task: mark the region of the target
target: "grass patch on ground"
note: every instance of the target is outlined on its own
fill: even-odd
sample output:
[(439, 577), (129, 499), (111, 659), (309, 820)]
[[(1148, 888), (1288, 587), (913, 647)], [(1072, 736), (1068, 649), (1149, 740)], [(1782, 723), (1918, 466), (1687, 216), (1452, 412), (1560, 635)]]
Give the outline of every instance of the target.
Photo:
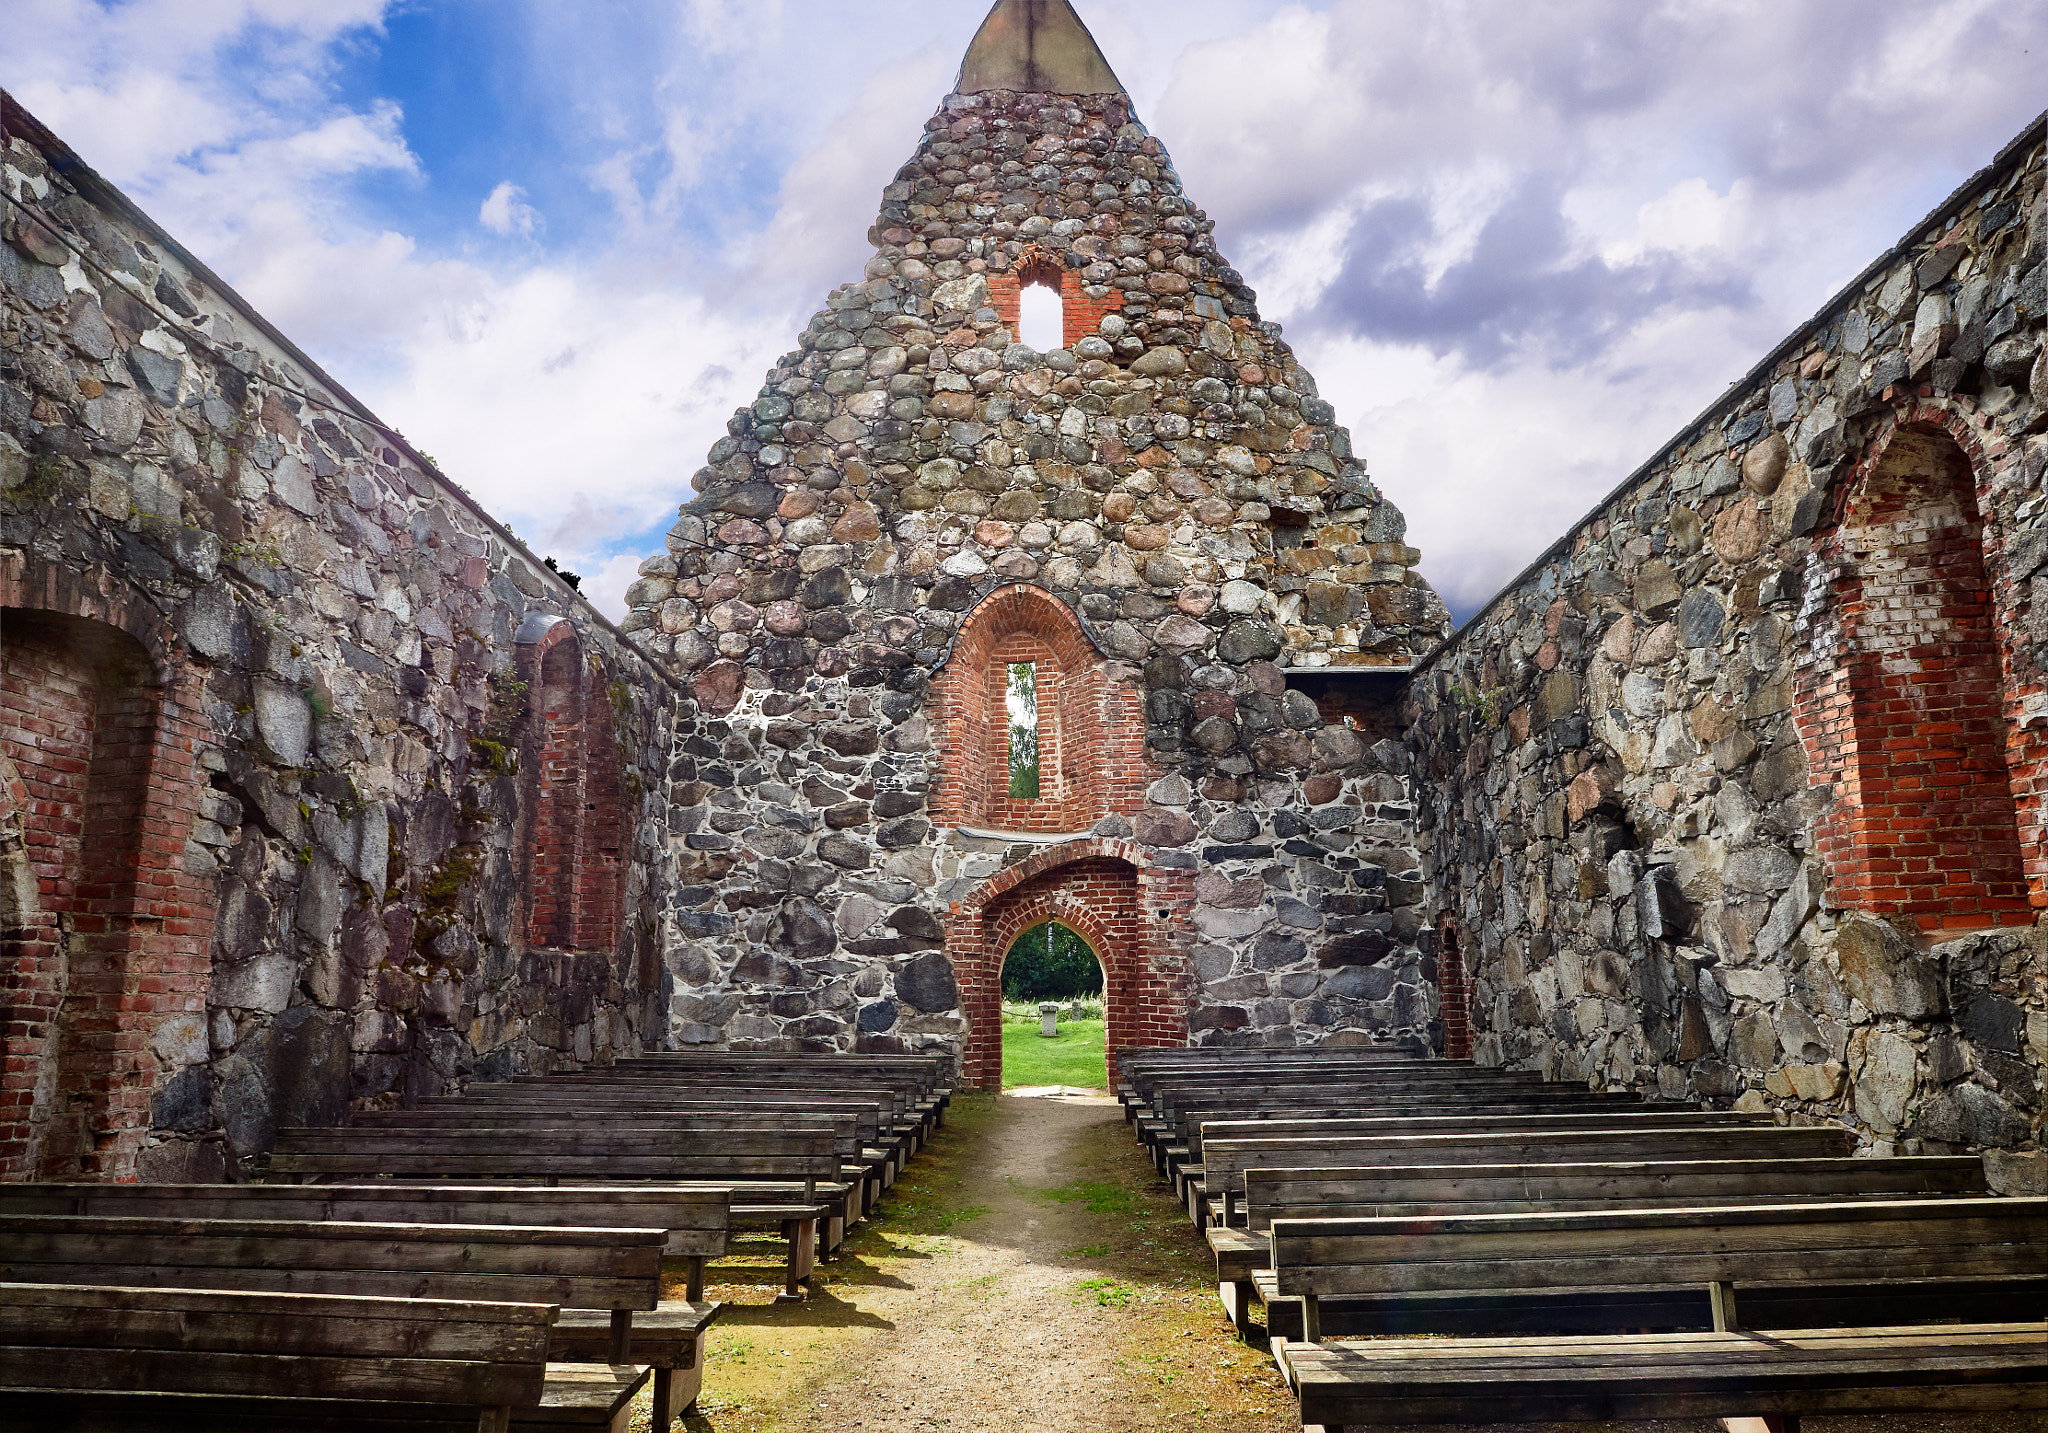
[(1003, 1023), (1003, 1083), (1005, 1088), (1060, 1085), (1091, 1089), (1106, 1089), (1105, 1024), (1102, 1020), (1060, 1020), (1058, 1037), (1049, 1040), (1041, 1036), (1039, 1019), (1035, 1014), (1027, 1019), (1006, 1016)]

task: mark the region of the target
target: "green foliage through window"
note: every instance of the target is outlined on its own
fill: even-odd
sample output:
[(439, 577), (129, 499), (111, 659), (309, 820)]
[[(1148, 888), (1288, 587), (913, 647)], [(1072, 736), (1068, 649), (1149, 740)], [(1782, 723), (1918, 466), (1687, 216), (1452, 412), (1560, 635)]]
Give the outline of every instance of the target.
[(1103, 988), (1102, 968), (1090, 946), (1077, 933), (1053, 922), (1037, 926), (1020, 935), (1007, 954), (1001, 980), (1006, 998), (1025, 1001), (1056, 1000), (1099, 993)]
[(1018, 663), (1008, 665), (1006, 699), (1009, 734), (1008, 795), (1018, 799), (1036, 799), (1040, 796), (1041, 773), (1038, 733), (1038, 707), (1034, 664)]

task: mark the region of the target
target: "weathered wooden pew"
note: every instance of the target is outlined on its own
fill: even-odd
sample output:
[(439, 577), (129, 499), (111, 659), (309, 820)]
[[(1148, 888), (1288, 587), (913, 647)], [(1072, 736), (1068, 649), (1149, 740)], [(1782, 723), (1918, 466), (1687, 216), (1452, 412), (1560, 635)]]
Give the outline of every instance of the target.
[(270, 1178), (358, 1182), (367, 1178), (444, 1183), (508, 1182), (540, 1184), (624, 1182), (697, 1183), (731, 1188), (733, 1220), (778, 1221), (790, 1246), (783, 1300), (801, 1299), (800, 1283), (812, 1270), (821, 1223), (841, 1218), (853, 1187), (841, 1182), (836, 1132), (828, 1125), (792, 1125), (773, 1130), (698, 1130), (666, 1121), (639, 1129), (609, 1125), (587, 1129), (450, 1130), (280, 1129), (267, 1168)]
[(1161, 1115), (1140, 1116), (1137, 1126), (1140, 1139), (1151, 1146), (1156, 1166), (1179, 1186), (1185, 1174), (1179, 1167), (1200, 1164), (1203, 1129), (1212, 1125), (1228, 1125), (1235, 1134), (1269, 1129), (1272, 1137), (1306, 1136), (1322, 1126), (1375, 1119), (1457, 1118), (1474, 1122), (1496, 1118), (1549, 1115), (1587, 1119), (1673, 1113), (1690, 1108), (1682, 1105), (1646, 1105), (1638, 1099), (1587, 1099), (1536, 1090), (1488, 1096), (1472, 1095), (1443, 1096), (1403, 1091), (1390, 1093), (1338, 1086), (1241, 1100), (1215, 1096), (1178, 1097)]
[(1203, 1138), (1205, 1197), (1220, 1201), (1225, 1193), (1241, 1198), (1248, 1169), (1378, 1168), (1396, 1165), (1623, 1162), (1658, 1160), (1845, 1157), (1855, 1151), (1854, 1134), (1836, 1127), (1795, 1128), (1733, 1123), (1705, 1127), (1684, 1123), (1662, 1125), (1652, 1122), (1619, 1130), (1600, 1127), (1521, 1133), (1502, 1131), (1496, 1119), (1475, 1133), (1406, 1133), (1399, 1135), (1329, 1135), (1297, 1139), (1223, 1137), (1211, 1130)]
[(861, 1179), (871, 1184), (863, 1205), (871, 1208), (874, 1196), (889, 1185), (917, 1148), (915, 1129), (903, 1122), (896, 1093), (881, 1087), (851, 1087), (827, 1092), (698, 1081), (686, 1077), (671, 1081), (540, 1080), (472, 1086), (464, 1095), (427, 1100), (415, 1109), (393, 1113), (452, 1123), (474, 1120), (486, 1111), (530, 1113), (554, 1118), (585, 1113), (610, 1114), (711, 1115), (770, 1128), (813, 1117), (833, 1122), (851, 1120), (855, 1129), (844, 1145), (848, 1162), (861, 1168)]
[(664, 1229), (663, 1258), (687, 1261), (687, 1302), (702, 1303), (705, 1262), (728, 1252), (732, 1192), (729, 1188), (647, 1184), (544, 1186), (498, 1184), (467, 1186), (390, 1183), (345, 1185), (243, 1184), (186, 1184), (38, 1183), (0, 1184), (0, 1215), (53, 1215), (398, 1224), (594, 1228)]
[(1210, 1222), (1204, 1202), (1220, 1222), (1232, 1223), (1247, 1169), (1371, 1168), (1391, 1164), (1476, 1164), (1846, 1156), (1855, 1150), (1855, 1136), (1839, 1128), (1779, 1128), (1754, 1118), (1726, 1112), (1676, 1110), (1663, 1115), (1513, 1116), (1461, 1122), (1452, 1117), (1433, 1129), (1418, 1121), (1396, 1130), (1328, 1133), (1320, 1129), (1290, 1137), (1273, 1137), (1257, 1124), (1254, 1136), (1205, 1126), (1200, 1178), (1189, 1180), (1187, 1204), (1197, 1224)]
[[(1886, 1297), (1932, 1281), (2028, 1281), (2048, 1277), (2048, 1199), (1874, 1201), (1461, 1216), (1441, 1219), (1277, 1220), (1271, 1228), (1277, 1289), (1303, 1300), (1304, 1341), (1279, 1345), (1281, 1365), (1300, 1396), (1303, 1424), (1327, 1432), (1376, 1424), (1458, 1424), (1761, 1415), (1793, 1421), (1808, 1413), (2040, 1409), (2048, 1389), (2048, 1321), (1898, 1326), (1887, 1317)], [(1326, 1341), (1320, 1322), (1321, 1301), (1332, 1297), (1470, 1294), (1520, 1290), (1666, 1288), (1687, 1284), (1706, 1290), (1714, 1331), (1622, 1335)], [(1869, 1285), (1864, 1327), (1757, 1331), (1741, 1316), (1750, 1290)]]
[(701, 1382), (700, 1336), (719, 1313), (719, 1305), (660, 1300), (661, 1259), (667, 1233), (651, 1229), (538, 1228), (77, 1216), (0, 1216), (0, 1282), (206, 1289), (554, 1305), (564, 1310), (549, 1336), (549, 1358), (553, 1367), (541, 1412), (515, 1414), (514, 1424), (539, 1428), (605, 1427), (623, 1433), (627, 1405), (654, 1369), (656, 1424), (661, 1429), (695, 1397)]
[(903, 1114), (918, 1124), (919, 1142), (941, 1123), (951, 1096), (950, 1067), (935, 1057), (796, 1056), (721, 1051), (652, 1054), (619, 1062), (608, 1070), (576, 1072), (575, 1077), (589, 1077), (730, 1079), (735, 1082), (779, 1083), (793, 1089), (828, 1090), (852, 1085), (888, 1087), (903, 1101)]
[(550, 1335), (559, 1310), (552, 1305), (0, 1282), (0, 1427), (50, 1433), (259, 1432), (289, 1427), (331, 1433), (412, 1433), (424, 1429), (507, 1433), (516, 1413), (538, 1413), (546, 1389)]
[[(1250, 1301), (1267, 1303), (1266, 1328), (1272, 1337), (1300, 1338), (1299, 1301), (1278, 1297), (1271, 1267), (1270, 1227), (1275, 1219), (1422, 1218), (1476, 1214), (1782, 1203), (1796, 1199), (1843, 1200), (1988, 1196), (1981, 1159), (1970, 1157), (1912, 1157), (1887, 1159), (1844, 1158), (1465, 1166), (1395, 1166), (1379, 1169), (1253, 1169), (1246, 1173), (1246, 1228), (1211, 1227), (1204, 1232), (1217, 1262), (1219, 1293), (1227, 1315), (1245, 1328)], [(1338, 1335), (1523, 1331), (1586, 1332), (1704, 1323), (1707, 1306), (1699, 1293), (1629, 1293), (1615, 1296), (1501, 1295), (1467, 1298), (1324, 1301), (1325, 1331)], [(1810, 1295), (1803, 1318), (1828, 1322)]]

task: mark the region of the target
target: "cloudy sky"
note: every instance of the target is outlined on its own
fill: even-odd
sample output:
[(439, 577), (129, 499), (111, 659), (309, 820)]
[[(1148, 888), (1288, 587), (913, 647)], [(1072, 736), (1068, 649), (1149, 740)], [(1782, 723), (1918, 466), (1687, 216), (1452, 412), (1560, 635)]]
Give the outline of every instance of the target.
[[(5, 0), (0, 81), (351, 388), (615, 613), (640, 556), (656, 551), (703, 453), (833, 285), (858, 277), (881, 188), (914, 148), (988, 0)], [(1079, 7), (1232, 256), (1305, 357), (1425, 553), (1424, 569), (1462, 618), (2048, 104), (2048, 0), (1080, 0)]]

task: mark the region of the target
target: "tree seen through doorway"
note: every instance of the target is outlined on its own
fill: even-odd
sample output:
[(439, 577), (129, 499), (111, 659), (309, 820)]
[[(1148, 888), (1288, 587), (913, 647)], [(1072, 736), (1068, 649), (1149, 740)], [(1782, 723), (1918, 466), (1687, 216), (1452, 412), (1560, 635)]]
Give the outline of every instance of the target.
[(1020, 1001), (1056, 1000), (1101, 994), (1104, 973), (1092, 949), (1077, 933), (1052, 921), (1031, 928), (1020, 935), (1007, 954), (1001, 977), (1005, 998)]

